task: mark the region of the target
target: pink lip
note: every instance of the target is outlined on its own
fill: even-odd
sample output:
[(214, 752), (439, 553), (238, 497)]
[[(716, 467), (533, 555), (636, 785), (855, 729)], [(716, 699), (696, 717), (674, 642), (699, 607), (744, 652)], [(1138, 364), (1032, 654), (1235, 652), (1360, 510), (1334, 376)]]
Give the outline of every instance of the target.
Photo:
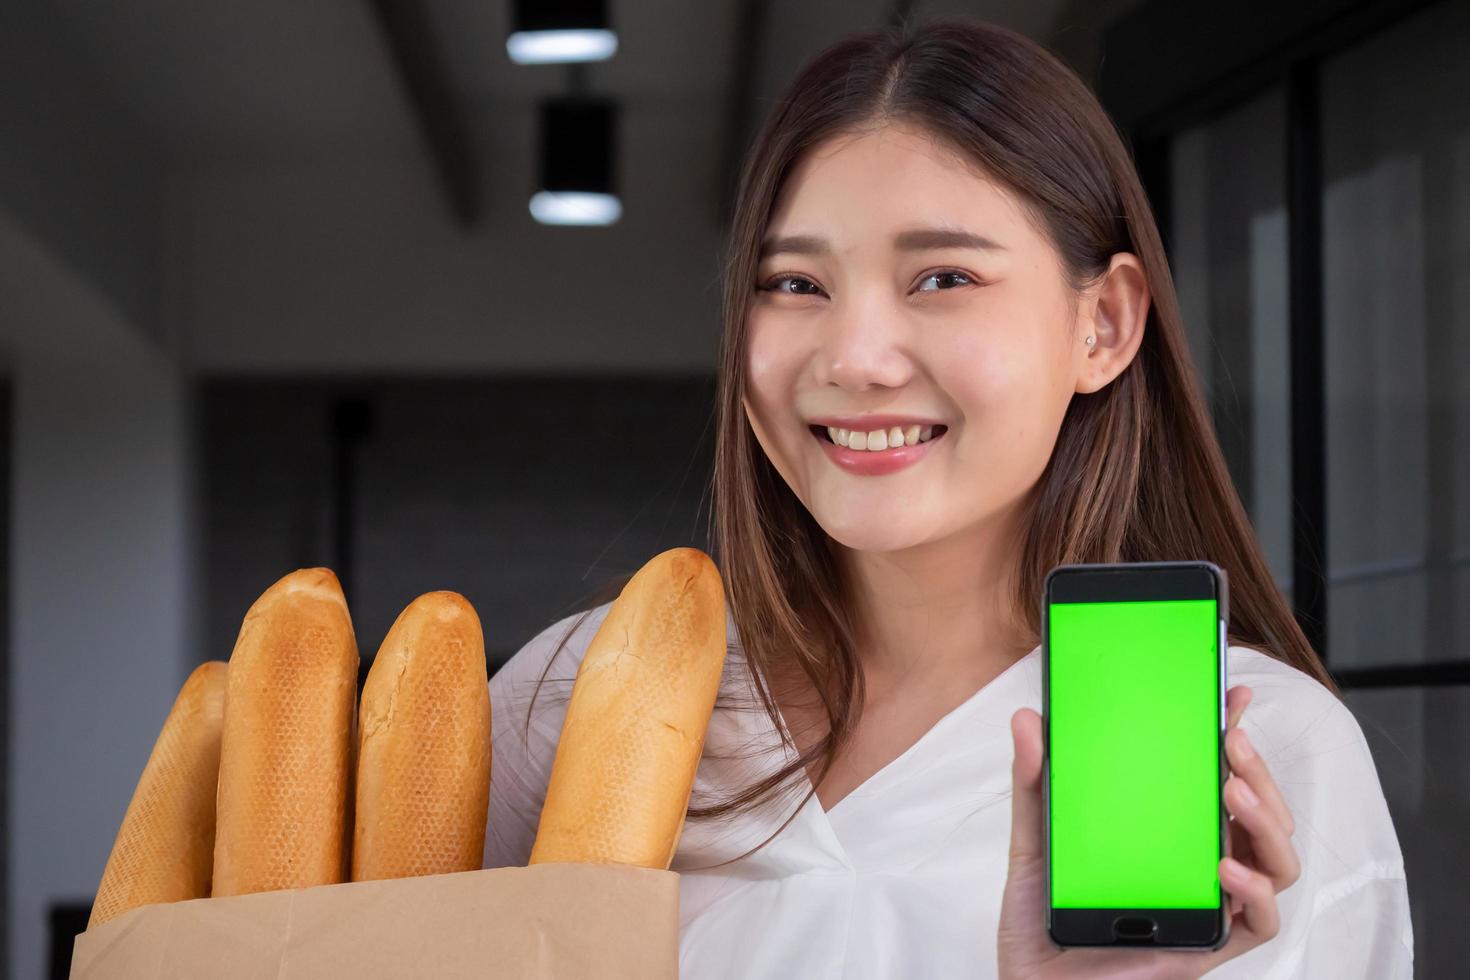
[(880, 451), (855, 450), (847, 447), (841, 447), (813, 432), (813, 437), (821, 443), (823, 449), (834, 462), (845, 470), (856, 475), (874, 476), (890, 474), (912, 465), (924, 457), (932, 446), (948, 434), (948, 429), (939, 436), (921, 443)]

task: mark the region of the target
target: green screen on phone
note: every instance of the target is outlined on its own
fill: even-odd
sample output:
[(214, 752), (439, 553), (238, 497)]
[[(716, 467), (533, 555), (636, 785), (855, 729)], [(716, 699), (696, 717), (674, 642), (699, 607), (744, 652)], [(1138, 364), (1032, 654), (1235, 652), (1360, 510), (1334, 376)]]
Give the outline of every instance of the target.
[(1220, 808), (1218, 614), (1214, 598), (1159, 601), (1067, 602), (1049, 604), (1048, 641), (1050, 868), (1053, 907), (1100, 909), (1210, 908), (1219, 906)]

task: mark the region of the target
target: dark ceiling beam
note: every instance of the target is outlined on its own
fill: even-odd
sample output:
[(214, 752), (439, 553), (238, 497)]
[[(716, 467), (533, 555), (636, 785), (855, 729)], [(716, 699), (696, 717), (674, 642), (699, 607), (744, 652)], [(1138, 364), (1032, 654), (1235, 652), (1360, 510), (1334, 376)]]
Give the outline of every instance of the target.
[(368, 0), (382, 31), (449, 200), (451, 211), (461, 227), (468, 229), (478, 224), (481, 213), (481, 176), (477, 153), (465, 122), (459, 111), (434, 42), (430, 20), (422, 0)]
[[(724, 164), (718, 189), (720, 204), (719, 212), (722, 227), (728, 228), (733, 212), (740, 173), (758, 122), (756, 100), (764, 36), (770, 19), (771, 0), (740, 0), (734, 42), (731, 46), (733, 61), (731, 91), (726, 113)], [(904, 28), (916, 18), (917, 0), (891, 0), (886, 7), (884, 22), (889, 27)]]
[(1434, 0), (1316, 0), (1287, 4), (1276, 0), (1241, 0), (1225, 5), (1212, 0), (1148, 0), (1109, 23), (1101, 43), (1107, 54), (1098, 71), (1098, 96), (1112, 118), (1137, 142), (1182, 128), (1182, 119), (1198, 120), (1241, 103), (1274, 86), (1281, 86), (1291, 66), (1325, 57), (1410, 16)]
[(727, 227), (732, 218), (739, 177), (749, 142), (753, 135), (758, 64), (769, 11), (769, 0), (740, 0), (734, 42), (731, 46), (733, 65), (730, 98), (726, 108), (725, 151), (722, 157), (724, 163), (719, 186), (719, 214), (722, 227)]

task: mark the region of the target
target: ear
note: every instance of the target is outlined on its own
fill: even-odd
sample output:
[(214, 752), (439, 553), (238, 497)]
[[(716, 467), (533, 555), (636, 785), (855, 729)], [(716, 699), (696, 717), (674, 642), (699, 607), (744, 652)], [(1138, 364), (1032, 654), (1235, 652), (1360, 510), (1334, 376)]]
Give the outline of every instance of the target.
[[(1114, 254), (1102, 279), (1084, 293), (1080, 305), (1075, 338), (1076, 392), (1091, 393), (1103, 388), (1122, 372), (1134, 358), (1142, 341), (1151, 295), (1141, 261), (1133, 253), (1122, 252)], [(1092, 346), (1085, 343), (1088, 336), (1096, 338)]]

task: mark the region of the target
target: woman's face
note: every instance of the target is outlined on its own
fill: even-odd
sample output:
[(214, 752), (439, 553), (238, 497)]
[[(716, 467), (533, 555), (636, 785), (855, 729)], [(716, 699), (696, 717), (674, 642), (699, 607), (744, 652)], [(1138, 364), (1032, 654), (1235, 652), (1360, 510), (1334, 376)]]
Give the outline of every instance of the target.
[[(1031, 226), (1018, 199), (919, 130), (899, 124), (833, 139), (813, 149), (793, 168), (776, 202), (760, 264), (748, 331), (746, 413), (764, 452), (821, 526), (840, 544), (862, 551), (895, 551), (954, 535), (1004, 515), (1038, 479), (1052, 451), (1066, 407), (1074, 391), (1089, 389), (1088, 320), (1073, 318), (1078, 296), (1067, 287), (1051, 242)], [(936, 440), (894, 450), (838, 449), (819, 420), (847, 416), (852, 431), (905, 429), (905, 443), (915, 423), (948, 427)], [(957, 234), (977, 236), (970, 242), (944, 240)]]

